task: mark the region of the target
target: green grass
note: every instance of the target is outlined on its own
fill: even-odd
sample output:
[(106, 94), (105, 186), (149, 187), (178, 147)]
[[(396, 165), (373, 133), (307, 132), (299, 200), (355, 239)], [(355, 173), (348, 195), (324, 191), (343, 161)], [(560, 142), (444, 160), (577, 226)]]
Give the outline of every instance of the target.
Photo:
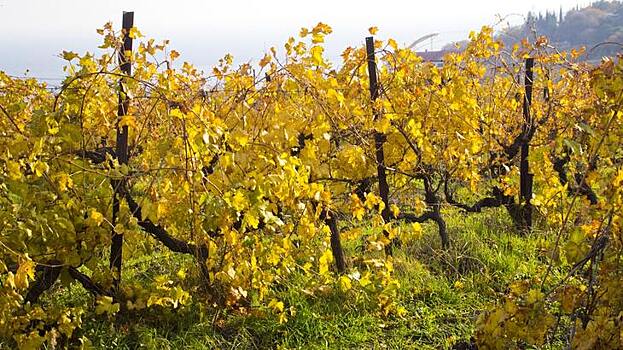
[[(400, 283), (397, 303), (407, 309), (405, 317), (384, 317), (378, 313), (374, 300), (347, 297), (338, 290), (326, 296), (310, 296), (302, 292), (305, 276), (294, 276), (274, 291), (275, 297), (296, 308), (296, 313), (286, 324), (279, 324), (273, 315), (257, 313), (239, 313), (212, 308), (203, 310), (199, 304), (192, 304), (180, 310), (155, 310), (135, 313), (130, 317), (113, 321), (101, 316), (85, 316), (81, 334), (89, 338), (95, 348), (108, 349), (204, 349), (208, 348), (231, 349), (299, 348), (304, 349), (448, 349), (456, 341), (469, 339), (473, 333), (476, 317), (502, 295), (510, 282), (543, 273), (544, 265), (538, 254), (540, 232), (525, 236), (517, 235), (503, 210), (492, 210), (478, 215), (464, 215), (454, 211), (445, 213), (453, 246), (447, 251), (441, 250), (435, 225), (425, 223), (423, 237), (411, 242), (405, 242), (395, 250), (395, 274)], [(162, 269), (176, 268), (184, 263), (183, 258), (152, 256), (129, 262), (126, 267), (124, 278), (135, 281), (147, 280), (155, 274), (153, 261)], [(58, 288), (44, 299), (71, 305), (93, 300), (79, 286), (66, 289)], [(348, 256), (357, 255), (355, 247), (348, 247)]]

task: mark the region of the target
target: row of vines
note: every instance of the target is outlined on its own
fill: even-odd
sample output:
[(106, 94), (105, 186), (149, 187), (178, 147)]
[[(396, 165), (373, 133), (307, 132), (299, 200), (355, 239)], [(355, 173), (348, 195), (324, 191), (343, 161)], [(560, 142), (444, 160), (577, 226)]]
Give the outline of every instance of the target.
[[(393, 276), (392, 247), (407, 236), (419, 234), (425, 221), (436, 224), (443, 247), (451, 246), (443, 208), (453, 206), (467, 215), (502, 206), (525, 235), (522, 212), (528, 204), (519, 200), (519, 160), (522, 147), (529, 147), (534, 193), (530, 201), (536, 229), (547, 227), (554, 233), (542, 242), (548, 261), (538, 279), (520, 280), (509, 286), (508, 293), (477, 319), (476, 342), (481, 349), (513, 348), (522, 344), (541, 345), (561, 333), (574, 348), (623, 348), (623, 238), (623, 61), (619, 57), (591, 67), (577, 61), (580, 52), (560, 53), (543, 38), (509, 48), (494, 39), (491, 27), (470, 35), (470, 42), (463, 51), (449, 54), (440, 68), (423, 61), (414, 51), (399, 46), (394, 40), (369, 40), (369, 47), (347, 47), (337, 67), (324, 57), (323, 41), (332, 28), (321, 23), (288, 40), (282, 53), (272, 48), (256, 65), (243, 64), (235, 68), (228, 54), (207, 75), (179, 58), (179, 53), (153, 40), (142, 40), (137, 28), (115, 32), (110, 24), (101, 29), (103, 55), (64, 53), (67, 76), (58, 92), (33, 79), (19, 79), (0, 73), (0, 335), (24, 348), (79, 342), (82, 317), (92, 309), (99, 314), (133, 313), (143, 309), (177, 308), (192, 302), (219, 308), (265, 308), (286, 323), (296, 312), (269, 292), (295, 272), (307, 275), (310, 294), (334, 289), (378, 301), (378, 312), (391, 318), (406, 311), (394, 298), (398, 282)], [(189, 256), (183, 269), (164, 272), (149, 284), (123, 279), (123, 261), (160, 252)], [(56, 283), (79, 284), (94, 295), (91, 303), (67, 306), (40, 304), (40, 297)], [(524, 61), (534, 58), (533, 96), (526, 119)], [(352, 241), (362, 248), (348, 257), (341, 245)], [(113, 235), (124, 251), (112, 261)], [(128, 39), (136, 40), (134, 50), (123, 49)], [(127, 148), (118, 146), (125, 129)]]

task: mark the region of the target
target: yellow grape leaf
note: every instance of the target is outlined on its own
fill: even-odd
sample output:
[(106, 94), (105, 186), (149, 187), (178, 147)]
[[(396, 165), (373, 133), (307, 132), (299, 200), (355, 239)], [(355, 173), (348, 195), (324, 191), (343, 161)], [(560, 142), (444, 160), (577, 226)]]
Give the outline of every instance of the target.
[(312, 36), (312, 43), (316, 44), (325, 42), (324, 41), (324, 34), (320, 33), (313, 33)]
[(329, 34), (332, 32), (332, 28), (328, 25), (321, 22), (320, 22), (313, 28), (312, 33), (318, 33)]
[(249, 210), (251, 211), (246, 212), (244, 218), (244, 219), (252, 228), (257, 229), (259, 225), (259, 219), (257, 213), (253, 210)]
[(7, 167), (9, 178), (13, 180), (18, 180), (22, 177), (21, 176), (20, 166), (18, 162), (12, 160), (8, 160), (7, 163)]
[(398, 306), (395, 311), (395, 312), (398, 317), (402, 317), (406, 316), (407, 312), (407, 310), (406, 308), (402, 306)]
[(391, 226), (391, 223), (387, 223), (384, 225), (384, 230), (387, 234), (387, 238), (391, 240), (392, 239), (396, 238), (398, 236), (399, 230)]
[(368, 29), (368, 30), (371, 35), (375, 35), (378, 31), (378, 27), (374, 26), (373, 26), (369, 28)]
[(390, 120), (387, 118), (383, 117), (378, 120), (375, 126), (375, 129), (379, 132), (383, 133), (387, 133), (391, 125)]
[(104, 220), (104, 216), (95, 209), (91, 209), (89, 212), (89, 215), (85, 222), (86, 225), (92, 227), (100, 226), (101, 224)]
[(59, 186), (59, 190), (62, 192), (66, 191), (68, 188), (72, 188), (73, 186), (73, 182), (70, 176), (66, 173), (61, 173), (57, 175), (57, 181)]
[(180, 287), (178, 286), (174, 288), (175, 294), (173, 300), (173, 306), (174, 308), (178, 308), (179, 304), (184, 305), (186, 305), (190, 299), (190, 294), (186, 291), (185, 291)]
[(419, 216), (423, 214), (426, 209), (427, 206), (425, 202), (420, 199), (416, 199), (414, 204), (414, 208), (415, 214)]
[(137, 128), (136, 119), (134, 116), (130, 115), (125, 115), (127, 116), (122, 116), (119, 121), (119, 125), (120, 127), (127, 126), (132, 128), (135, 129)]
[[(440, 85), (441, 83), (441, 77), (437, 74), (433, 74), (432, 78), (431, 78), (434, 84), (436, 85)], [(435, 72), (437, 71), (432, 71)]]
[(69, 61), (73, 60), (73, 59), (78, 57), (79, 55), (71, 51), (63, 51), (62, 54), (63, 59)]
[(165, 204), (163, 202), (159, 202), (156, 206), (156, 217), (158, 220), (166, 216), (169, 211), (169, 207)]
[(158, 207), (148, 200), (144, 200), (142, 203), (141, 212), (142, 216), (142, 220), (146, 220), (148, 219), (153, 222), (157, 222), (158, 220)]
[(225, 62), (229, 65), (231, 65), (233, 62), (233, 56), (229, 53), (225, 55), (224, 58), (223, 58)]
[(332, 201), (332, 196), (330, 191), (322, 191), (321, 194), (321, 198), (324, 203), (331, 203)]
[(34, 331), (22, 333), (23, 334), (18, 334), (14, 336), (20, 350), (37, 350), (43, 348), (44, 342), (46, 341), (46, 337), (40, 335), (38, 330), (34, 330)]
[(264, 55), (264, 56), (259, 62), (260, 67), (264, 67), (271, 62), (271, 56), (267, 54)]
[(4, 281), (4, 286), (9, 286), (9, 287), (14, 289), (16, 288), (15, 281), (15, 276), (12, 271), (11, 273), (10, 270), (6, 275), (6, 277)]
[(243, 134), (239, 135), (234, 136), (235, 141), (242, 147), (245, 147), (248, 143), (248, 136)]
[(338, 92), (334, 89), (331, 88), (327, 90), (327, 97), (330, 99), (337, 101), (341, 107), (344, 104), (345, 100), (345, 99), (342, 93)]
[(357, 195), (353, 193), (350, 198), (351, 198), (351, 211), (353, 216), (359, 220), (362, 220), (365, 213), (365, 209), (363, 206), (363, 204), (360, 199)]
[(269, 302), (268, 307), (269, 307), (276, 311), (281, 312), (285, 311), (284, 310), (284, 303), (281, 301), (276, 300), (278, 299), (273, 299)]
[(97, 305), (95, 309), (96, 314), (100, 315), (105, 313), (109, 315), (112, 315), (116, 313), (120, 310), (120, 304), (118, 303), (113, 303), (113, 301), (112, 297), (108, 296), (104, 296), (97, 299)]
[(139, 30), (135, 27), (132, 27), (129, 32), (129, 34), (128, 34), (130, 38), (135, 39), (142, 37), (144, 37), (143, 36)]
[(393, 50), (397, 50), (398, 49), (398, 45), (396, 41), (395, 40), (390, 38), (389, 40), (388, 38), (388, 44)]
[(480, 140), (474, 137), (470, 146), (470, 150), (472, 154), (474, 154), (478, 153), (481, 149), (482, 145)]
[(175, 108), (171, 110), (170, 115), (172, 117), (178, 118), (180, 119), (184, 119), (185, 117), (185, 115), (177, 108)]
[(411, 223), (411, 228), (412, 234), (416, 239), (421, 237), (423, 232), (420, 223), (415, 222), (417, 223)]
[(324, 62), (322, 55), (324, 51), (324, 48), (320, 46), (313, 46), (310, 51), (312, 56), (312, 62), (316, 65), (322, 65)]
[(409, 119), (408, 124), (408, 128), (411, 136), (415, 138), (418, 138), (422, 136), (422, 135), (421, 131), (422, 127), (421, 123), (419, 121), (417, 122), (413, 119)]
[(338, 154), (338, 160), (344, 164), (347, 164), (351, 166), (355, 169), (360, 169), (364, 167), (366, 160), (366, 156), (364, 151), (360, 146), (346, 145)]
[(14, 279), (14, 283), (16, 287), (20, 289), (24, 289), (28, 288), (29, 284), (29, 280), (34, 280), (35, 268), (35, 264), (27, 255), (20, 263), (15, 275)]
[(371, 209), (378, 205), (378, 210), (380, 214), (384, 209), (385, 208), (385, 204), (380, 197), (372, 193), (368, 193), (367, 195), (366, 193), (366, 199), (365, 204), (368, 209)]
[(341, 276), (339, 279), (339, 285), (341, 290), (345, 292), (351, 289), (352, 288), (352, 284), (350, 278), (346, 276)]
[(359, 283), (361, 287), (365, 287), (371, 284), (372, 283), (371, 278), (370, 280), (371, 275), (369, 271), (366, 271), (363, 275), (359, 280)]
[(399, 216), (400, 210), (396, 204), (391, 204), (390, 207), (393, 217), (397, 218)]
[(330, 264), (333, 260), (333, 256), (331, 251), (327, 249), (319, 259), (319, 274), (321, 275), (325, 275), (328, 273)]
[(182, 191), (187, 194), (190, 194), (190, 183), (189, 185), (188, 181), (184, 181), (182, 185)]
[(242, 191), (238, 190), (237, 190), (235, 194), (229, 198), (229, 204), (237, 211), (241, 211), (247, 207), (248, 203), (248, 201), (246, 197)]
[(33, 167), (36, 175), (38, 177), (44, 176), (42, 175), (49, 171), (49, 167), (47, 163), (40, 161), (36, 161)]
[(534, 45), (538, 47), (545, 46), (548, 44), (548, 39), (546, 36), (542, 35), (538, 37)]

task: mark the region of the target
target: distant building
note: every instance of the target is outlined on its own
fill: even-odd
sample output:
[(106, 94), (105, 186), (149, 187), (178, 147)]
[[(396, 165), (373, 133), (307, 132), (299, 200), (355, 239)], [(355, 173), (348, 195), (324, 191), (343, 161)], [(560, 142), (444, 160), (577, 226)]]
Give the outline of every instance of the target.
[(438, 67), (442, 67), (444, 62), (443, 60), (445, 55), (451, 53), (458, 52), (458, 50), (449, 50), (429, 51), (428, 50), (424, 51), (416, 52), (416, 54), (422, 58), (424, 62), (428, 62), (432, 63), (436, 66)]

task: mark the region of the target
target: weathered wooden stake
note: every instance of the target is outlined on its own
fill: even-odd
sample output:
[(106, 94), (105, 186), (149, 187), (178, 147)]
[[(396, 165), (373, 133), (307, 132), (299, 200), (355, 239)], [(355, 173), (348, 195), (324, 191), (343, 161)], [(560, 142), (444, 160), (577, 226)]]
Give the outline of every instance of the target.
[[(374, 134), (376, 160), (377, 164), (377, 172), (379, 187), (379, 194), (385, 206), (381, 214), (382, 217), (386, 223), (390, 222), (392, 215), (390, 210), (389, 195), (389, 186), (387, 181), (383, 147), (387, 136), (377, 130)], [(370, 83), (369, 86), (370, 94), (373, 106), (374, 120), (377, 121), (380, 115), (374, 106), (374, 104), (379, 94), (379, 90), (375, 58), (374, 37), (366, 37), (366, 45), (368, 69)], [(386, 254), (392, 255), (392, 241), (385, 248)], [(385, 236), (389, 236), (388, 232), (384, 231)]]
[[(520, 202), (522, 205), (522, 211), (523, 229), (529, 232), (532, 228), (532, 211), (531, 202), (533, 186), (533, 175), (529, 171), (529, 164), (528, 160), (529, 154), (529, 140), (526, 136), (521, 148), (520, 163)], [(525, 92), (523, 104), (524, 130), (524, 135), (528, 135), (529, 131), (533, 126), (530, 108), (532, 100), (533, 74), (534, 58), (527, 58), (525, 64), (525, 73), (524, 82)]]
[(335, 262), (338, 273), (341, 274), (345, 273), (347, 268), (345, 255), (342, 246), (340, 236), (340, 231), (339, 231), (337, 218), (335, 217), (335, 213), (331, 212), (329, 217), (326, 217), (325, 222), (328, 226), (331, 233), (330, 237), (330, 241), (332, 252)]
[[(123, 196), (120, 192), (123, 186), (123, 180), (113, 180), (111, 183), (114, 191), (112, 212), (112, 237), (110, 259), (110, 267), (113, 271), (113, 288), (115, 293), (117, 292), (121, 278), (122, 260), (123, 236), (115, 231), (116, 222), (119, 210), (120, 201)], [(124, 88), (124, 77), (119, 80), (117, 131), (116, 146), (115, 154), (120, 165), (128, 163), (128, 125), (120, 126), (120, 122), (123, 116), (127, 115), (130, 101)], [(134, 12), (123, 12), (122, 28), (123, 30), (123, 46), (118, 54), (120, 69), (125, 76), (131, 76), (131, 65), (129, 53), (132, 51), (132, 39), (129, 34), (130, 30), (133, 26), (134, 16)]]

